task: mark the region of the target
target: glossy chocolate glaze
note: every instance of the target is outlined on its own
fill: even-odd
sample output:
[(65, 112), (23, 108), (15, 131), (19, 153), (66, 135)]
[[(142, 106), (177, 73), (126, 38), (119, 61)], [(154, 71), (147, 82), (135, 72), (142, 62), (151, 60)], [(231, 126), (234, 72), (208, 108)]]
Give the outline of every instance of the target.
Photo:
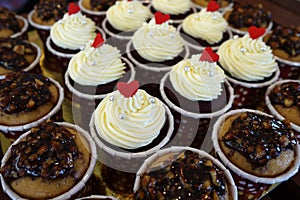
[(297, 106), (299, 110), (300, 108), (300, 83), (294, 82), (293, 82), (284, 83), (280, 85), (275, 86), (275, 87), (271, 92), (269, 95), (270, 101), (271, 99), (272, 104), (278, 104), (287, 107)]
[(68, 12), (68, 1), (66, 0), (40, 0), (34, 7), (35, 11), (37, 12), (37, 16), (43, 20), (43, 21), (47, 21), (53, 19), (55, 20), (53, 21), (57, 21), (62, 18), (63, 18), (63, 15)]

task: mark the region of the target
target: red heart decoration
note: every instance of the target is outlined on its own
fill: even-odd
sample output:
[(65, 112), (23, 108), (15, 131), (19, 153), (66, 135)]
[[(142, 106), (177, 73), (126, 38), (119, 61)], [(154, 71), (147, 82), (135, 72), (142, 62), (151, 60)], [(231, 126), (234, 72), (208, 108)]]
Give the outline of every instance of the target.
[(137, 91), (139, 87), (139, 82), (136, 80), (133, 81), (129, 83), (123, 82), (118, 82), (117, 84), (117, 88), (122, 95), (126, 98), (132, 97)]
[(248, 32), (250, 36), (252, 39), (256, 39), (263, 35), (264, 35), (265, 31), (265, 28), (257, 28), (256, 26), (252, 26), (248, 28)]
[(80, 7), (78, 5), (73, 2), (71, 2), (68, 7), (68, 14), (70, 15), (75, 14), (80, 11)]
[(210, 1), (208, 5), (206, 10), (210, 12), (213, 12), (219, 10), (220, 6), (216, 1)]
[(206, 47), (202, 53), (201, 58), (200, 56), (200, 61), (207, 61), (211, 63), (216, 62), (219, 60), (219, 55), (213, 52), (213, 49), (210, 47)]
[(156, 25), (157, 24), (161, 24), (169, 20), (170, 19), (170, 15), (168, 14), (164, 14), (160, 12), (156, 12), (154, 16), (155, 16)]
[(99, 32), (96, 36), (92, 45), (92, 47), (96, 48), (101, 46), (104, 42), (104, 40), (101, 34)]

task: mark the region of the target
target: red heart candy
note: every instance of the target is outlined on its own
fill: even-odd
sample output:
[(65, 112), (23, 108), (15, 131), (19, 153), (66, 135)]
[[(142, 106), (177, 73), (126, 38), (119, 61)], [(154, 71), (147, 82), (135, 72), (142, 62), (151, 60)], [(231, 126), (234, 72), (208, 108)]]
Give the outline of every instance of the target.
[(156, 24), (161, 24), (169, 20), (170, 19), (170, 15), (168, 14), (164, 14), (160, 12), (156, 12), (155, 14), (155, 18)]
[(92, 47), (96, 48), (101, 46), (104, 42), (104, 40), (101, 34), (99, 32), (96, 36), (92, 45)]
[(250, 36), (252, 39), (256, 39), (263, 35), (264, 35), (265, 31), (265, 28), (257, 28), (256, 26), (252, 26), (248, 28), (248, 32)]
[(213, 12), (219, 10), (220, 6), (216, 1), (210, 1), (208, 5), (206, 10), (210, 12)]
[(122, 95), (126, 98), (132, 97), (137, 91), (139, 87), (139, 82), (136, 80), (133, 81), (129, 83), (123, 82), (118, 82), (117, 84), (117, 88)]
[(68, 14), (70, 15), (75, 14), (80, 11), (80, 7), (78, 5), (73, 2), (71, 2), (68, 7)]
[(202, 53), (201, 58), (200, 56), (200, 61), (207, 61), (211, 63), (216, 62), (219, 60), (219, 55), (213, 52), (213, 49), (210, 47), (206, 47)]

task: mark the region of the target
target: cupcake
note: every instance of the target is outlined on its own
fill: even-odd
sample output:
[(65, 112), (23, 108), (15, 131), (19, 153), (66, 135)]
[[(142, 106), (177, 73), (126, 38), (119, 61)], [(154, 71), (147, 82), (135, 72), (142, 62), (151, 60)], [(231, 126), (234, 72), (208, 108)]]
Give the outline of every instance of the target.
[[(123, 80), (128, 81), (132, 81), (135, 75), (135, 71), (133, 66), (126, 58), (122, 57), (118, 49), (108, 44), (104, 44), (104, 40), (99, 32), (95, 39), (88, 42), (81, 51), (73, 56), (70, 61), (65, 76), (65, 84), (70, 92), (69, 97), (76, 106), (73, 106), (73, 114), (76, 124), (80, 124), (82, 128), (89, 129), (89, 124), (92, 113), (103, 98), (109, 93), (113, 92), (118, 81)], [(75, 110), (77, 112), (75, 108), (78, 108), (78, 114), (74, 114)]]
[(265, 33), (265, 28), (249, 27), (248, 34), (241, 37), (235, 36), (221, 44), (217, 52), (220, 56), (219, 64), (225, 70), (226, 77), (232, 84), (236, 96), (233, 105), (239, 108), (243, 107), (254, 108), (264, 101), (263, 100), (267, 85), (268, 86), (277, 80), (279, 75), (279, 69), (272, 52), (271, 48), (264, 43), (261, 36)]
[(174, 126), (173, 117), (167, 106), (159, 99), (151, 95), (143, 89), (139, 89), (139, 81), (133, 81), (129, 83), (121, 82), (117, 83), (117, 90), (107, 95), (99, 104), (93, 114), (90, 125), (92, 135), (98, 147), (99, 155), (98, 159), (104, 165), (101, 171), (103, 180), (111, 190), (117, 193), (130, 194), (132, 190), (135, 174), (146, 157), (152, 154), (167, 144), (173, 133)]
[(102, 22), (106, 16), (106, 11), (113, 5), (114, 5), (117, 0), (79, 0), (78, 3), (79, 6), (83, 14), (90, 18), (95, 22), (98, 27), (101, 27)]
[(107, 10), (106, 17), (103, 22), (102, 26), (105, 32), (110, 36), (115, 38), (122, 39), (130, 40), (135, 30), (136, 30), (142, 26), (144, 22), (149, 21), (152, 16), (149, 7), (143, 5), (141, 1), (137, 1), (121, 0), (123, 1), (118, 1)]
[(41, 0), (35, 4), (33, 10), (29, 13), (27, 18), (30, 25), (36, 29), (40, 38), (42, 39), (43, 43), (45, 43), (48, 36), (49, 36), (51, 27), (53, 24), (62, 18), (64, 14), (68, 12), (67, 8), (68, 4), (68, 0)]
[(23, 71), (8, 73), (4, 79), (0, 80), (0, 130), (4, 135), (6, 137), (15, 139), (35, 125), (36, 126), (49, 118), (57, 120), (62, 120), (61, 106), (64, 96), (62, 87), (55, 81), (40, 74), (34, 74)]
[(11, 145), (3, 158), (1, 162), (1, 179), (3, 190), (13, 199), (23, 198), (28, 199), (68, 199), (76, 195), (83, 189), (93, 172), (97, 156), (96, 147), (90, 135), (79, 127), (68, 123), (55, 123), (51, 121), (47, 121), (40, 125), (33, 128), (22, 136)]
[(219, 5), (215, 1), (211, 1), (208, 5), (208, 7), (203, 9), (199, 12), (191, 14), (185, 18), (182, 24), (178, 28), (180, 32), (187, 35), (184, 39), (187, 43), (188, 46), (197, 51), (203, 50), (206, 47), (212, 47), (215, 51), (220, 45), (220, 44), (229, 39), (232, 38), (232, 32), (228, 29), (228, 25), (227, 21), (223, 17), (223, 16), (219, 11)]
[(285, 80), (278, 81), (268, 87), (265, 98), (266, 105), (270, 113), (278, 118), (282, 120), (284, 119), (290, 122), (292, 127), (296, 132), (298, 140), (300, 140), (300, 85), (300, 81), (298, 80), (285, 79)]
[(4, 7), (0, 7), (0, 38), (10, 38), (8, 37), (14, 38), (22, 36), (25, 39), (27, 39), (28, 22), (27, 21), (24, 17), (18, 15), (14, 12)]
[(16, 38), (0, 38), (0, 79), (3, 79), (6, 74), (11, 72), (15, 72), (23, 70), (38, 73), (42, 73), (39, 65), (39, 61), (41, 56), (41, 52), (40, 47), (33, 43), (27, 40), (22, 39), (20, 36)]
[(147, 70), (159, 72), (163, 71), (167, 71), (172, 68), (170, 67), (189, 55), (189, 50), (184, 44), (183, 39), (180, 34), (175, 27), (169, 24), (169, 19), (170, 15), (161, 13), (162, 12), (156, 12), (154, 16), (149, 23), (144, 23), (143, 26), (136, 30), (132, 38), (127, 45), (126, 51), (127, 55), (132, 62), (139, 67)]
[(233, 90), (228, 81), (226, 81), (224, 71), (217, 65), (218, 57), (211, 48), (206, 48), (201, 54), (197, 54), (174, 65), (170, 72), (165, 75), (161, 80), (160, 87), (160, 91), (163, 99), (175, 114), (173, 114), (175, 118), (175, 123), (179, 128), (180, 131), (176, 134), (176, 138), (172, 139), (172, 145), (189, 146), (197, 148), (201, 148), (202, 143), (209, 131), (209, 126), (213, 118), (221, 115), (231, 108), (234, 99)]
[(216, 159), (204, 151), (188, 147), (173, 146), (173, 147), (160, 150), (153, 155), (147, 158), (139, 170), (135, 181), (134, 192), (135, 193), (134, 200), (145, 199), (151, 200), (154, 199), (192, 199), (196, 200), (211, 199), (228, 199), (237, 200), (237, 190), (232, 177), (228, 170)]
[(97, 27), (93, 21), (85, 16), (81, 13), (79, 7), (74, 3), (70, 3), (68, 7), (68, 13), (64, 14), (63, 18), (53, 24), (50, 31), (50, 35), (47, 39), (46, 44), (47, 48), (51, 54), (57, 58), (57, 62), (63, 66), (56, 66), (56, 70), (65, 72), (68, 65), (68, 63), (72, 56), (79, 52), (81, 47), (86, 44), (89, 40), (93, 40), (99, 31), (105, 39), (105, 36), (101, 29)]
[(300, 75), (300, 40), (299, 36), (300, 32), (300, 28), (297, 28), (293, 26), (284, 26), (278, 25), (268, 34), (264, 38), (266, 42), (272, 49), (275, 56), (276, 60), (279, 64), (280, 72), (280, 78), (285, 79), (298, 79)]
[(287, 180), (295, 174), (298, 170), (300, 162), (299, 152), (300, 148), (293, 130), (287, 121), (281, 121), (278, 119), (259, 111), (247, 109), (237, 109), (229, 112), (220, 117), (214, 125), (212, 137), (215, 151), (225, 165), (232, 171), (234, 179), (239, 191), (239, 199), (257, 199), (273, 184)]
[[(225, 12), (230, 9), (231, 9), (234, 4), (234, 0), (216, 0), (216, 3), (220, 5), (220, 10), (221, 12)], [(198, 9), (200, 10), (207, 7), (208, 5), (212, 0), (192, 0), (193, 5)]]
[(273, 24), (272, 19), (272, 13), (264, 8), (263, 4), (258, 4), (260, 3), (255, 4), (248, 2), (241, 3), (235, 2), (233, 7), (229, 10), (224, 13), (224, 16), (227, 20), (229, 24), (229, 27), (234, 34), (243, 35), (247, 34), (247, 32), (248, 28), (254, 25), (255, 26), (259, 28), (265, 28), (267, 33), (268, 32), (272, 29)]
[(174, 25), (175, 26), (181, 23), (185, 17), (192, 13), (196, 11), (192, 5), (191, 0), (171, 0), (173, 1), (165, 0), (152, 0), (150, 4), (150, 8), (153, 14), (157, 12), (166, 13), (164, 14), (169, 14), (171, 20)]

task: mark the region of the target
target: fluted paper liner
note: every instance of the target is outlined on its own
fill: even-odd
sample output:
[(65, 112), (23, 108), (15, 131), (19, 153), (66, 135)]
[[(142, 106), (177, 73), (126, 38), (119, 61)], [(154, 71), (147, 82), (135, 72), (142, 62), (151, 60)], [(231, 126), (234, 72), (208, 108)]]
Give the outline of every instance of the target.
[(10, 126), (0, 125), (0, 131), (2, 131), (5, 133), (17, 131), (27, 131), (31, 128), (37, 126), (51, 117), (57, 113), (61, 108), (64, 98), (64, 91), (62, 87), (58, 82), (53, 79), (49, 77), (47, 77), (58, 89), (59, 94), (59, 98), (56, 104), (51, 111), (44, 116), (37, 120), (26, 124), (15, 126)]
[(30, 11), (27, 18), (30, 25), (37, 29), (39, 29), (46, 30), (50, 32), (50, 30), (52, 26), (53, 25), (44, 25), (38, 24), (32, 20), (32, 17), (35, 12), (35, 10), (31, 10), (33, 11)]
[(231, 162), (225, 155), (220, 148), (218, 136), (220, 128), (221, 128), (223, 123), (227, 117), (240, 113), (249, 112), (272, 117), (272, 116), (265, 113), (257, 110), (247, 109), (236, 109), (238, 110), (233, 110), (221, 116), (216, 122), (213, 128), (212, 136), (213, 144), (215, 151), (220, 158), (224, 165), (237, 175), (241, 177), (249, 180), (255, 183), (273, 184), (284, 181), (288, 180), (291, 177), (298, 172), (298, 170), (300, 163), (300, 146), (298, 143), (296, 150), (296, 154), (294, 164), (289, 170), (282, 174), (276, 177), (261, 177), (253, 175), (244, 171), (240, 169)]
[(24, 34), (28, 29), (28, 21), (23, 16), (17, 15), (16, 14), (16, 18), (22, 20), (24, 24), (24, 25), (21, 30), (21, 31), (14, 34), (9, 37), (14, 38), (15, 38), (20, 36)]
[[(135, 50), (132, 43), (132, 40), (131, 40), (127, 43), (126, 48), (126, 53), (128, 57), (136, 66), (146, 70), (157, 72), (163, 72), (168, 71), (173, 67), (171, 66), (163, 67), (159, 67), (153, 66), (150, 64), (145, 64), (141, 63), (135, 59), (131, 53), (132, 50)], [(188, 46), (185, 43), (184, 45), (184, 50), (183, 48), (184, 54), (183, 59), (187, 59), (189, 57), (190, 53)], [(180, 56), (180, 55), (181, 54), (177, 55)], [(151, 63), (151, 61), (148, 62)]]
[(105, 199), (109, 198), (113, 200), (119, 200), (115, 197), (111, 196), (97, 195), (92, 195), (88, 197), (84, 197), (76, 199), (74, 200), (81, 200), (96, 199), (104, 199), (107, 200)]
[[(209, 159), (223, 171), (224, 171), (226, 178), (229, 192), (233, 199), (236, 200), (238, 199), (237, 190), (233, 179), (228, 169), (226, 169), (224, 165), (218, 160), (206, 152), (202, 150), (197, 149), (186, 146), (171, 146), (171, 147), (159, 150), (154, 154), (147, 158), (143, 164), (142, 164), (137, 173), (134, 185), (133, 192), (135, 192), (139, 189), (141, 176), (146, 172), (151, 170), (151, 168), (164, 167), (166, 166), (162, 166), (163, 161), (165, 161), (169, 159), (174, 155), (178, 155), (182, 152), (186, 150), (189, 150), (199, 154), (199, 157), (204, 157)], [(174, 160), (170, 160), (171, 163)]]
[(230, 109), (234, 99), (234, 93), (233, 89), (230, 84), (226, 79), (225, 82), (224, 82), (229, 92), (229, 97), (230, 95), (228, 102), (225, 107), (220, 110), (210, 113), (200, 113), (190, 112), (183, 109), (174, 104), (171, 100), (168, 99), (164, 90), (164, 85), (167, 78), (169, 77), (170, 73), (171, 72), (167, 72), (161, 80), (160, 85), (160, 92), (162, 96), (162, 97), (167, 104), (169, 106), (176, 111), (181, 114), (185, 116), (186, 116), (198, 119), (205, 118), (211, 118), (216, 117), (223, 114), (224, 113), (228, 110)]
[[(75, 194), (81, 190), (86, 184), (93, 173), (95, 164), (96, 164), (97, 159), (97, 155), (96, 146), (94, 142), (88, 132), (85, 131), (81, 128), (79, 126), (64, 122), (55, 122), (59, 125), (77, 130), (77, 134), (81, 134), (86, 141), (89, 145), (91, 156), (90, 163), (89, 167), (84, 175), (81, 180), (68, 191), (65, 193), (53, 198), (53, 200), (63, 200), (71, 198), (71, 196)], [(15, 199), (24, 199), (15, 192), (14, 192), (1, 174), (0, 175), (3, 190), (10, 198)], [(11, 151), (12, 145), (18, 144), (20, 142), (25, 139), (25, 137), (31, 133), (30, 129), (29, 131), (22, 135), (11, 145), (10, 146), (4, 156), (1, 162), (1, 167), (3, 167), (11, 156)]]
[[(56, 50), (52, 47), (50, 43), (51, 37), (52, 36), (48, 36), (48, 37), (46, 41), (46, 46), (49, 51), (54, 55), (62, 58), (66, 58), (70, 59), (77, 53), (66, 53), (60, 52)], [(102, 36), (105, 41), (106, 39), (106, 35), (102, 29), (98, 27), (96, 27), (96, 30), (101, 33)]]
[[(104, 156), (103, 153), (107, 154), (111, 160), (110, 161), (115, 163), (114, 167), (108, 164), (108, 166), (117, 170), (132, 173), (136, 173), (142, 163), (146, 158), (160, 149), (168, 143), (173, 133), (174, 127), (174, 120), (170, 110), (169, 109), (165, 104), (164, 106), (166, 110), (167, 118), (169, 125), (168, 131), (165, 137), (161, 140), (159, 144), (145, 151), (139, 152), (134, 152), (136, 153), (125, 151), (120, 151), (121, 148), (117, 147), (115, 149), (108, 146), (102, 140), (98, 134), (94, 124), (94, 114), (96, 113), (93, 113), (90, 123), (90, 131), (92, 136), (96, 143), (97, 147), (98, 148), (100, 152), (97, 154)], [(106, 165), (105, 161), (100, 159), (100, 161), (104, 162)]]
[[(192, 40), (192, 36), (191, 36), (186, 33), (181, 33), (186, 35), (185, 36), (185, 37), (183, 37), (184, 40), (187, 45), (188, 46), (193, 49), (198, 51), (202, 51), (207, 47), (209, 46), (201, 46), (197, 41), (193, 40), (194, 41), (189, 41), (184, 38), (187, 37)], [(234, 36), (233, 35), (231, 30), (227, 28), (226, 31), (228, 33), (229, 37), (228, 39), (230, 39)], [(219, 49), (220, 45), (219, 46), (215, 46), (213, 43), (210, 47), (215, 51)], [(182, 28), (182, 24), (180, 24), (177, 28), (178, 31), (180, 32)], [(219, 42), (217, 42), (218, 44), (221, 40), (222, 41), (223, 37)], [(198, 27), (201, 28), (203, 27)]]
[[(296, 80), (284, 79), (286, 80), (281, 80), (276, 82), (268, 87), (266, 93), (265, 98), (265, 102), (267, 107), (272, 115), (276, 116), (278, 119), (282, 120), (286, 119), (279, 113), (278, 113), (274, 106), (273, 106), (269, 97), (270, 94), (275, 87), (284, 83), (295, 82), (300, 84), (300, 80)], [(300, 125), (298, 125), (294, 123), (290, 122), (291, 125), (293, 129), (299, 132), (300, 132)], [(299, 141), (299, 138), (298, 139)]]
[[(69, 74), (68, 70), (67, 70), (64, 77), (65, 77), (65, 83), (67, 87), (70, 91), (73, 95), (74, 94), (79, 97), (84, 99), (93, 100), (97, 100), (105, 98), (105, 96), (108, 94), (98, 94), (100, 95), (94, 94), (96, 95), (86, 94), (81, 92), (76, 89), (76, 87), (74, 88), (71, 84), (69, 80)], [(128, 65), (130, 69), (130, 74), (131, 72), (130, 79), (127, 81), (129, 82), (133, 81), (135, 77), (136, 72), (135, 71), (134, 67), (130, 61), (126, 58), (125, 57), (121, 57), (122, 61)]]

